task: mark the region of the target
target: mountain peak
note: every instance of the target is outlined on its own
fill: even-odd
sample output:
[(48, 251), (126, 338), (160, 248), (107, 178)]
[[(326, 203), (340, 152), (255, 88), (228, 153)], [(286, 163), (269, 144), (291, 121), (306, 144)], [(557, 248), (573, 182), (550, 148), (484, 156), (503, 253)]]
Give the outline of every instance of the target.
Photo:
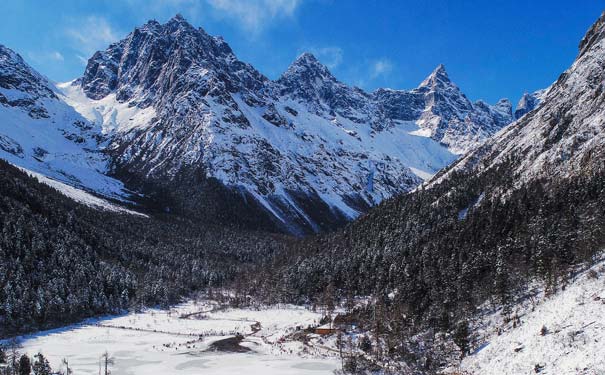
[(596, 43), (600, 40), (605, 37), (605, 10), (599, 18), (591, 27), (582, 39), (579, 45), (579, 56), (581, 56), (589, 49)]
[(194, 28), (180, 13), (178, 13), (168, 21), (165, 25), (165, 26), (175, 30), (195, 30), (195, 26)]
[(187, 20), (179, 13), (176, 14), (176, 15), (171, 18), (168, 22), (169, 23), (173, 22), (174, 23), (182, 23), (189, 24)]
[(299, 66), (306, 67), (318, 70), (327, 71), (329, 74), (328, 68), (317, 59), (312, 53), (308, 52), (303, 52), (290, 66)]
[(310, 52), (305, 52), (298, 56), (294, 62), (294, 64), (321, 64), (321, 62)]
[(293, 78), (309, 81), (318, 79), (322, 80), (337, 81), (328, 68), (324, 65), (310, 52), (304, 52), (292, 63), (284, 74), (280, 77), (279, 81), (291, 80)]
[(446, 73), (445, 65), (443, 64), (439, 64), (434, 70), (432, 73), (435, 74), (445, 74), (447, 77), (447, 71)]
[(446, 84), (451, 82), (448, 75), (444, 65), (440, 63), (432, 72), (420, 85), (420, 87), (431, 87), (439, 83), (442, 83)]

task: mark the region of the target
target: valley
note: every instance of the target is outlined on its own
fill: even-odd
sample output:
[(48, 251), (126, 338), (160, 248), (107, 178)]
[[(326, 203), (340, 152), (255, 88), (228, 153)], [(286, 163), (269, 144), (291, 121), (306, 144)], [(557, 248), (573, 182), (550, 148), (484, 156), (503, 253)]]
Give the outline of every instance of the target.
[[(558, 44), (584, 29), (572, 63), (551, 76), (546, 66), (524, 65), (543, 78), (538, 90), (524, 93), (508, 76), (482, 74), (486, 63), (474, 59), (481, 51), (502, 52), (497, 42), (468, 50), (479, 38), (474, 35), (443, 56), (449, 68), (433, 59), (417, 62), (426, 72), (407, 89), (384, 87), (395, 68), (388, 60), (345, 62), (369, 70), (373, 83), (351, 79), (342, 55), (326, 56), (326, 50), (310, 46), (275, 57), (256, 37), (236, 39), (234, 45), (244, 58), (263, 54), (292, 63), (273, 69), (271, 78), (238, 56), (224, 38), (208, 31), (224, 30), (210, 18), (187, 19), (180, 13), (162, 14), (162, 23), (144, 12), (123, 21), (121, 32), (112, 32), (88, 18), (102, 38), (91, 46), (82, 34), (66, 49), (81, 64), (59, 84), (38, 71), (37, 67), (56, 68), (64, 55), (52, 53), (54, 67), (32, 52), (20, 56), (22, 45), (0, 47), (0, 375), (132, 374), (232, 374), (437, 375), (604, 374), (605, 186), (605, 11), (588, 27), (580, 20), (545, 49), (564, 54)], [(207, 7), (255, 7), (256, 1), (204, 2)], [(492, 101), (469, 99), (453, 78), (475, 92), (488, 92)], [(391, 52), (407, 46), (379, 24)], [(417, 45), (410, 56), (453, 46), (444, 42), (443, 46)], [(516, 106), (497, 92), (513, 88), (521, 98)], [(576, 17), (566, 6), (561, 15), (543, 20), (550, 27), (564, 15)], [(518, 35), (507, 47), (524, 49)], [(501, 69), (514, 70), (510, 62), (501, 55)], [(300, 28), (295, 35), (313, 35), (312, 30)], [(435, 19), (420, 16), (421, 26)], [(367, 41), (364, 34), (349, 45)], [(541, 41), (546, 32), (532, 35)], [(207, 30), (196, 24), (210, 22)], [(437, 28), (453, 26), (440, 21)]]

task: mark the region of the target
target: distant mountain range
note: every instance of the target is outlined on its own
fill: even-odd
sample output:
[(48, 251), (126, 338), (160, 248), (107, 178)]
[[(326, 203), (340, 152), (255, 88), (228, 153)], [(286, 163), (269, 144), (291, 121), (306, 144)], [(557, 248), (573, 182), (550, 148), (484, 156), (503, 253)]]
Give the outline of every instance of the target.
[(382, 89), (369, 93), (338, 81), (311, 53), (302, 54), (277, 81), (271, 81), (247, 63), (239, 61), (223, 38), (210, 36), (178, 15), (164, 24), (151, 20), (105, 50), (92, 55), (81, 78), (55, 87), (7, 47), (0, 48), (0, 155), (15, 164), (89, 191), (120, 200), (135, 200), (159, 210), (214, 217), (217, 222), (301, 234), (336, 228), (385, 199), (412, 189), (455, 160), (458, 155), (476, 147), (516, 118), (532, 110), (539, 103), (542, 93), (524, 96), (514, 114), (507, 98), (492, 106), (480, 100), (472, 104), (451, 80), (441, 64), (413, 91)]

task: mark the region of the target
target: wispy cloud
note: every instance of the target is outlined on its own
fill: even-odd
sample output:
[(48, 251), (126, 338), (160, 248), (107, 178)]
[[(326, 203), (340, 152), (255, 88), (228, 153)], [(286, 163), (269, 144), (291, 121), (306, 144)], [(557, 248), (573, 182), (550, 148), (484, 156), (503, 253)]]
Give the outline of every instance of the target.
[(389, 59), (385, 58), (380, 59), (376, 60), (372, 63), (370, 76), (373, 80), (381, 76), (386, 76), (393, 71), (393, 63)]
[(229, 18), (237, 22), (246, 31), (254, 35), (259, 33), (273, 20), (292, 17), (303, 0), (206, 0), (210, 6), (214, 9), (218, 16)]
[(313, 54), (316, 58), (330, 69), (333, 69), (337, 67), (343, 62), (343, 58), (344, 52), (340, 47), (332, 46), (326, 47), (310, 47), (303, 49), (299, 50), (299, 53), (305, 52), (309, 52)]
[(81, 20), (73, 22), (69, 26), (65, 28), (65, 33), (72, 41), (73, 48), (80, 52), (78, 59), (82, 60), (82, 56), (90, 56), (96, 51), (106, 49), (110, 43), (119, 40), (121, 33), (115, 30), (105, 18), (97, 16), (88, 16)]
[(367, 59), (362, 63), (354, 64), (349, 70), (349, 74), (352, 78), (353, 84), (364, 89), (371, 89), (381, 82), (385, 84), (385, 79), (389, 77), (396, 67), (392, 60), (385, 57), (373, 58)]
[(60, 52), (56, 51), (54, 51), (50, 53), (50, 57), (52, 60), (59, 61), (64, 61), (64, 57), (63, 56)]
[(27, 55), (29, 59), (38, 63), (50, 61), (60, 62), (64, 61), (64, 57), (60, 52), (56, 51), (52, 51), (50, 52), (28, 52)]
[(88, 61), (88, 58), (85, 57), (79, 54), (76, 54), (76, 58), (80, 61), (82, 65), (87, 65)]

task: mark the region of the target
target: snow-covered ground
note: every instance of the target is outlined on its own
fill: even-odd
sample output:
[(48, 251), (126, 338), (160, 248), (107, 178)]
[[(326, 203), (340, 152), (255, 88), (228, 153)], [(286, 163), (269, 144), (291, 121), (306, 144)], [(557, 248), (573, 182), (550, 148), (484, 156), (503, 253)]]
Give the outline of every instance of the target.
[[(562, 375), (571, 374), (598, 375), (605, 374), (605, 262), (600, 262), (589, 270), (581, 273), (564, 289), (549, 297), (544, 297), (543, 292), (512, 310), (519, 318), (514, 329), (511, 322), (504, 326), (499, 312), (486, 316), (484, 330), (477, 332), (485, 337), (484, 344), (473, 354), (463, 360), (460, 369), (471, 374), (539, 374)], [(500, 335), (496, 332), (499, 327), (503, 329)]]
[[(160, 375), (171, 374), (261, 374), (265, 375), (298, 374), (331, 374), (340, 364), (334, 352), (310, 349), (299, 342), (285, 338), (298, 327), (316, 324), (321, 315), (301, 307), (291, 306), (278, 306), (259, 309), (222, 309), (211, 311), (217, 307), (216, 303), (204, 302), (188, 302), (168, 310), (151, 309), (141, 313), (88, 321), (82, 324), (44, 332), (21, 338), (22, 351), (32, 355), (41, 350), (49, 359), (53, 368), (60, 369), (62, 358), (67, 358), (75, 374), (97, 374), (99, 370), (99, 357), (106, 349), (115, 360), (112, 374)], [(211, 343), (234, 335), (236, 333), (247, 335), (241, 345), (252, 350), (246, 353), (230, 353), (207, 351)], [(260, 330), (255, 333), (251, 326), (260, 322)]]
[(75, 201), (95, 208), (115, 212), (121, 212), (147, 217), (147, 215), (128, 209), (98, 197), (90, 193), (45, 176), (39, 173), (28, 170), (24, 168), (19, 168), (31, 176), (36, 178), (40, 182), (49, 186)]
[(56, 84), (61, 93), (60, 98), (71, 106), (80, 114), (93, 123), (100, 127), (103, 134), (110, 134), (113, 132), (122, 132), (130, 130), (134, 128), (145, 128), (149, 126), (156, 113), (153, 107), (141, 109), (136, 106), (129, 106), (128, 103), (120, 103), (116, 98), (116, 94), (111, 94), (100, 100), (94, 100), (87, 98), (80, 85), (74, 85), (74, 81), (62, 83)]

